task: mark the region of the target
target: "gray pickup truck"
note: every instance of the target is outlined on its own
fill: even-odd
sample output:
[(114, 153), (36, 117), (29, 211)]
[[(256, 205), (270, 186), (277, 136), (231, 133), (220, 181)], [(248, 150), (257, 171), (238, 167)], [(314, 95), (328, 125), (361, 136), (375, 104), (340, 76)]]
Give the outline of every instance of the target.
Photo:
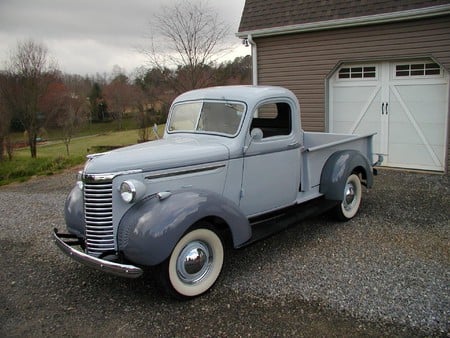
[(111, 274), (132, 278), (141, 276), (144, 267), (151, 267), (163, 286), (171, 295), (181, 298), (196, 297), (211, 288), (221, 272), (224, 259), (224, 246), (239, 248), (270, 234), (318, 210), (332, 209), (340, 221), (354, 218), (360, 206), (363, 185), (370, 188), (373, 182), (372, 149), (372, 135), (363, 136), (310, 132), (302, 131), (300, 123), (300, 107), (295, 95), (287, 89), (273, 86), (224, 86), (190, 91), (176, 98), (171, 107), (164, 135), (162, 139), (89, 156), (87, 162), (65, 204), (65, 217), (68, 233), (60, 233), (55, 229), (53, 235), (55, 242), (62, 251), (79, 262)]

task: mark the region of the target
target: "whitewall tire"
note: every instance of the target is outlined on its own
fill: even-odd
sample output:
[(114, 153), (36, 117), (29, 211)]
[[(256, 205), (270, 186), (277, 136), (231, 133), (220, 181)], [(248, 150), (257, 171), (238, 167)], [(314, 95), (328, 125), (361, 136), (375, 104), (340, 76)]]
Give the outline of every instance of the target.
[(335, 208), (337, 218), (342, 221), (346, 221), (352, 219), (357, 213), (359, 209), (361, 203), (362, 193), (362, 187), (360, 177), (356, 174), (351, 174), (347, 179), (344, 188), (343, 195), (343, 199), (341, 203)]
[(189, 298), (198, 296), (209, 290), (214, 284), (219, 276), (223, 266), (224, 254), (223, 244), (220, 238), (214, 231), (207, 228), (197, 228), (185, 234), (176, 245), (167, 261), (163, 264), (161, 274), (165, 288), (172, 295), (179, 298)]

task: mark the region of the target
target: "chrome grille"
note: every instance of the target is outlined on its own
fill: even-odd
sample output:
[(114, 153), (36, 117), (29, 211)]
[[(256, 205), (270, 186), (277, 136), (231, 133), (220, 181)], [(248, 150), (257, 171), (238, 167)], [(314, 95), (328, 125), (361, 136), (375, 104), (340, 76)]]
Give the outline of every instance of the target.
[(112, 199), (112, 180), (101, 180), (103, 181), (87, 182), (84, 183), (84, 204), (86, 228), (86, 245), (87, 253), (97, 257), (107, 251), (112, 251), (115, 249), (114, 240), (113, 222)]

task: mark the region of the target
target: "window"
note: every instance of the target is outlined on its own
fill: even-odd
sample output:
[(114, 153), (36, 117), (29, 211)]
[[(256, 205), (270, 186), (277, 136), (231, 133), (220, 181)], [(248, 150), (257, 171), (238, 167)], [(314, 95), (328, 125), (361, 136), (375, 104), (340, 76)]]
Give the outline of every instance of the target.
[(263, 133), (263, 138), (265, 138), (282, 135), (289, 135), (291, 132), (291, 108), (289, 104), (282, 102), (274, 103), (264, 104), (258, 107), (259, 108), (255, 111), (250, 130), (254, 128), (260, 128)]
[(185, 130), (194, 130), (197, 122), (199, 112), (202, 106), (202, 102), (189, 102), (191, 103), (186, 103), (175, 107), (173, 112), (169, 129), (170, 131)]
[(441, 75), (441, 69), (439, 65), (435, 63), (416, 63), (412, 64), (400, 64), (396, 65), (395, 72), (395, 77), (416, 77), (433, 76), (437, 76)]
[(376, 78), (376, 67), (374, 66), (357, 66), (353, 67), (345, 67), (340, 69), (338, 74), (338, 78), (341, 79), (372, 79)]
[(214, 133), (233, 135), (237, 134), (243, 115), (244, 117), (245, 107), (242, 103), (224, 102), (212, 102), (197, 101), (191, 102), (180, 103), (174, 106), (169, 123), (168, 128), (169, 132), (191, 132)]

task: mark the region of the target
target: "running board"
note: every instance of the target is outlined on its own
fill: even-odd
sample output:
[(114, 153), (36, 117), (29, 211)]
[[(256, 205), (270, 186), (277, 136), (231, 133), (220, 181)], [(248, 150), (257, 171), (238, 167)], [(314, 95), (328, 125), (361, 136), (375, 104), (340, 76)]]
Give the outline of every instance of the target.
[(252, 244), (284, 230), (307, 218), (321, 214), (335, 206), (339, 202), (327, 200), (322, 197), (294, 206), (260, 217), (249, 220), (252, 228), (252, 236), (249, 240), (238, 247), (239, 248)]

